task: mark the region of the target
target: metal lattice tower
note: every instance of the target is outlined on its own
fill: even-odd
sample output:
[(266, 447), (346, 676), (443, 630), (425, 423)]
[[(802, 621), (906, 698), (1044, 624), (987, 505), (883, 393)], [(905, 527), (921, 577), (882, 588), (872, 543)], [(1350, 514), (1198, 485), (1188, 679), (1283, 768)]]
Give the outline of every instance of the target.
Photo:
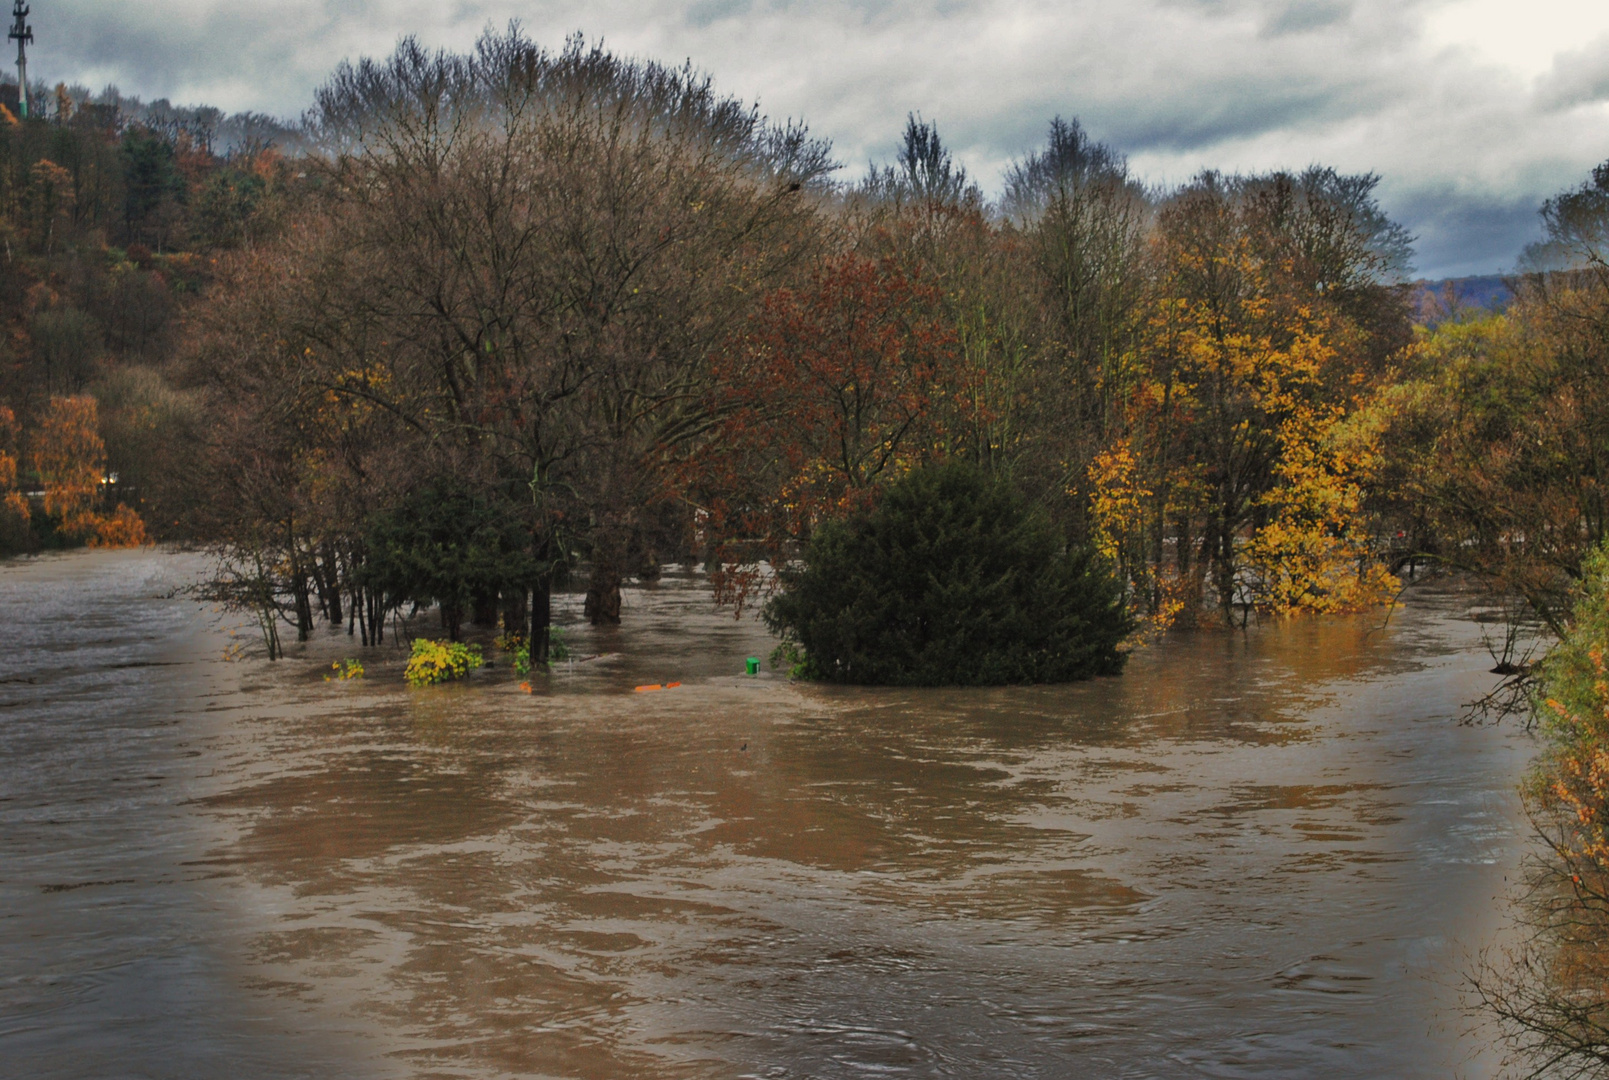
[(28, 94), (26, 78), (26, 45), (34, 42), (32, 27), (26, 21), (31, 9), (23, 0), (14, 0), (13, 14), (14, 21), (8, 34), (8, 40), (15, 40), (17, 44), (18, 100), (20, 119), (28, 118)]

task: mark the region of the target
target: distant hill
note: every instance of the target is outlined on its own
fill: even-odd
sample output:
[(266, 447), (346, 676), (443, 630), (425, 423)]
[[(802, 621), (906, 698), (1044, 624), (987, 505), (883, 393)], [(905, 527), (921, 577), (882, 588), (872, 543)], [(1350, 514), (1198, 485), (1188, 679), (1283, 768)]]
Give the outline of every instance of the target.
[(1490, 311), (1502, 311), (1515, 297), (1504, 276), (1493, 274), (1414, 282), (1411, 301), (1417, 322), (1433, 327), (1458, 309), (1484, 309)]

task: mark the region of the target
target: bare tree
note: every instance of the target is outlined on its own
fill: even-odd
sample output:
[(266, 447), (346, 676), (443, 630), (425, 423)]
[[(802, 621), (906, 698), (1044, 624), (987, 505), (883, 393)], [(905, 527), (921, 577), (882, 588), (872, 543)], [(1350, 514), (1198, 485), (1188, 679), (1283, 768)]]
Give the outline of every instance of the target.
[(387, 419), (400, 460), (352, 471), (358, 488), (417, 489), (446, 476), (477, 486), (516, 506), (528, 529), (530, 558), (545, 568), (529, 598), (504, 598), (528, 625), (537, 659), (545, 657), (550, 588), (567, 567), (583, 560), (591, 569), (590, 613), (597, 622), (619, 620), (619, 582), (647, 553), (678, 493), (667, 465), (677, 446), (703, 434), (708, 352), (765, 286), (790, 272), (812, 248), (812, 223), (829, 162), (827, 148), (796, 127), (772, 127), (754, 109), (720, 96), (694, 71), (626, 61), (576, 39), (550, 55), (513, 28), (483, 37), (469, 56), (429, 52), (407, 39), (387, 61), (343, 66), (320, 91), (307, 125), (323, 152), (323, 198), (315, 228), (301, 228), (274, 253), (297, 287), (279, 290), (270, 348), (247, 351), (263, 369), (307, 390), (302, 408), (339, 401)]

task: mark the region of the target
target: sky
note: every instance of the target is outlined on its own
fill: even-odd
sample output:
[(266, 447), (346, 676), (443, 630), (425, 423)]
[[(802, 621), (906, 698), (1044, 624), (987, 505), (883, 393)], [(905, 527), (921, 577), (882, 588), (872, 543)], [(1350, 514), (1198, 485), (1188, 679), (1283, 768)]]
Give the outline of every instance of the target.
[(1377, 172), (1383, 208), (1416, 235), (1416, 271), (1429, 278), (1508, 271), (1525, 244), (1539, 236), (1536, 211), (1547, 196), (1580, 183), (1609, 153), (1609, 4), (1594, 0), (629, 0), (252, 0), (33, 0), (29, 79), (117, 87), (128, 95), (296, 117), (310, 104), (313, 90), (341, 59), (385, 55), (407, 33), (429, 46), (467, 49), (482, 30), (517, 18), (532, 38), (556, 49), (574, 31), (624, 54), (699, 67), (726, 93), (755, 102), (773, 119), (797, 118), (831, 141), (849, 179), (892, 157), (908, 112), (930, 121), (988, 194), (997, 193), (1006, 168), (1041, 143), (1051, 117), (1077, 118), (1093, 136), (1127, 155), (1134, 174), (1155, 186), (1181, 183), (1200, 170), (1255, 171), (1323, 164), (1348, 172)]

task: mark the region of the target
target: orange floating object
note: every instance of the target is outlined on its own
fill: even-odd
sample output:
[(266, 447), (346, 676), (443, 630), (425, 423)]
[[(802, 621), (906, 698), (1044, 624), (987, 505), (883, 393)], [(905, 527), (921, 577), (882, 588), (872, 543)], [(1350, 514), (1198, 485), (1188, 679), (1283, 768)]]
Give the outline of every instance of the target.
[(680, 687), (682, 683), (679, 681), (666, 684), (649, 684), (639, 685), (634, 688), (635, 691), (640, 693)]

